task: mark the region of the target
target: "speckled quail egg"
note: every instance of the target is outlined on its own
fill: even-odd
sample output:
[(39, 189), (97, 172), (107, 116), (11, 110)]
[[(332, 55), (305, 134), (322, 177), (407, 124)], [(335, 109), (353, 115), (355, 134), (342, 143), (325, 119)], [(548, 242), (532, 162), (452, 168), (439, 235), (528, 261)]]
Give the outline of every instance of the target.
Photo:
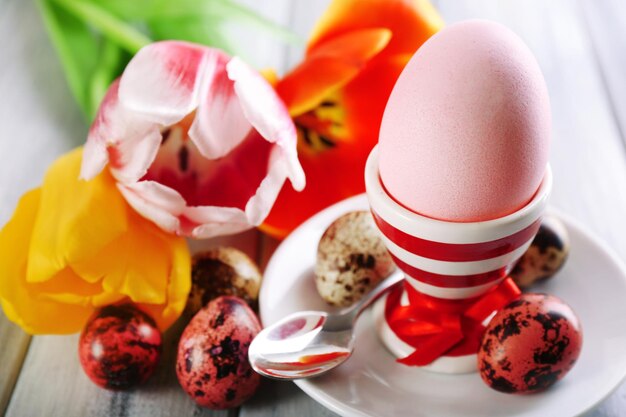
[(562, 222), (555, 215), (548, 215), (543, 220), (538, 232), (529, 248), (521, 258), (514, 268), (510, 275), (520, 288), (526, 288), (530, 287), (534, 284), (547, 279), (556, 274), (564, 264), (568, 256), (570, 249), (570, 240), (567, 230)]
[(343, 215), (333, 222), (324, 233), (319, 243), (315, 271), (317, 289), (322, 298), (332, 305), (343, 306), (352, 305), (379, 282), (393, 272), (395, 266), (380, 237), (379, 232), (370, 213), (366, 211), (354, 211)]
[(217, 247), (210, 250), (194, 255), (192, 262), (192, 286), (187, 303), (186, 312), (190, 316), (196, 313), (209, 302), (219, 296), (226, 295), (236, 296), (247, 302), (253, 310), (257, 310), (257, 302), (262, 276), (258, 266), (249, 256), (237, 249), (230, 247)]

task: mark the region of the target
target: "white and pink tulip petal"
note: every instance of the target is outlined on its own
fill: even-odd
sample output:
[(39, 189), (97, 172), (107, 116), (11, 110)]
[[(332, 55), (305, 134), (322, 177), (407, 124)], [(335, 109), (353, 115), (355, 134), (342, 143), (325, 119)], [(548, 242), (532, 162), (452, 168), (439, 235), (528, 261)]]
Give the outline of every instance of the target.
[(241, 232), (251, 228), (244, 211), (238, 208), (217, 206), (199, 206), (186, 208), (185, 215), (186, 222), (182, 224), (184, 235), (199, 239), (203, 239), (210, 238), (222, 235), (227, 235)]
[(239, 58), (235, 57), (228, 64), (226, 69), (229, 77), (234, 83), (234, 88), (242, 107), (243, 112), (254, 128), (267, 140), (275, 143), (285, 149), (285, 154), (288, 160), (289, 168), (289, 178), (295, 190), (302, 190), (305, 185), (305, 176), (297, 158), (296, 148), (297, 136), (293, 122), (283, 102), (275, 93), (273, 89), (260, 74), (255, 71)]
[(244, 114), (237, 96), (234, 90), (234, 84), (228, 77), (226, 70), (226, 64), (230, 58), (224, 54), (220, 53), (214, 55), (215, 62), (215, 70), (205, 92), (201, 98), (197, 113), (189, 132), (190, 137), (204, 157), (214, 159), (223, 157), (242, 142), (253, 127)]
[(151, 181), (142, 181), (132, 184), (118, 184), (118, 187), (127, 201), (139, 214), (155, 223), (161, 228), (171, 233), (179, 233), (181, 226), (181, 217), (183, 214), (186, 206), (186, 202), (177, 191), (158, 183)]
[(180, 41), (164, 41), (151, 44), (143, 48), (135, 55), (126, 68), (121, 78), (119, 90), (119, 98), (129, 110), (143, 115), (153, 122), (165, 125), (176, 123), (195, 110), (199, 102), (199, 96), (202, 89), (203, 80), (212, 72), (211, 66), (207, 65), (211, 60), (212, 50), (202, 46)]
[(81, 176), (87, 179), (96, 175), (107, 163), (124, 197), (137, 212), (168, 232), (198, 238), (204, 238), (240, 232), (260, 224), (269, 213), (286, 179), (298, 190), (304, 187), (304, 173), (297, 159), (295, 127), (284, 105), (272, 88), (261, 76), (237, 58), (232, 59), (221, 51), (183, 42), (167, 41), (146, 46), (132, 59), (118, 82), (112, 85), (91, 129), (85, 151)]

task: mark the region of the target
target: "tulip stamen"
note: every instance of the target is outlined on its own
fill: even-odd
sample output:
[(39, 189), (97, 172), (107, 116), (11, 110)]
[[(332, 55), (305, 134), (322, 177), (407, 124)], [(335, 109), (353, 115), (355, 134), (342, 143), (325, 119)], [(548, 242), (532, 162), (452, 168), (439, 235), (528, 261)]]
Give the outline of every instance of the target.
[(189, 151), (185, 145), (183, 145), (179, 150), (178, 154), (179, 166), (179, 167), (182, 172), (186, 172), (188, 168), (189, 164)]
[(344, 140), (348, 133), (345, 124), (345, 111), (343, 107), (338, 93), (335, 93), (322, 101), (318, 106), (295, 118), (299, 141), (299, 150), (311, 152), (321, 152), (336, 147), (338, 143)]

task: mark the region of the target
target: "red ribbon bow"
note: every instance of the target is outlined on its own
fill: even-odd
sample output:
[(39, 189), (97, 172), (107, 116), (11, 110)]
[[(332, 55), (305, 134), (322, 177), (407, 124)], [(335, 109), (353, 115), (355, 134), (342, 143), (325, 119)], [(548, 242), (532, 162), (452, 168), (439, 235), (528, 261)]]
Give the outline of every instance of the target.
[(458, 356), (476, 353), (485, 327), (482, 323), (492, 314), (519, 296), (521, 292), (511, 278), (507, 278), (488, 292), (477, 298), (458, 300), (449, 300), (432, 297), (417, 291), (406, 281), (404, 286), (409, 298), (409, 305), (399, 305), (403, 287), (398, 287), (389, 294), (385, 309), (385, 317), (390, 327), (397, 336), (406, 343), (415, 348), (415, 352), (397, 362), (412, 366), (426, 366), (442, 355)]

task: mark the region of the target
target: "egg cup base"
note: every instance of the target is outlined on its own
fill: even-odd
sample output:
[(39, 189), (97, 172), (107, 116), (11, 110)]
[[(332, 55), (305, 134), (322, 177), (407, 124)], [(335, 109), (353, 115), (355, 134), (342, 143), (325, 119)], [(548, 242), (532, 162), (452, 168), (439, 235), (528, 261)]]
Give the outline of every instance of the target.
[[(399, 359), (406, 357), (413, 353), (415, 348), (402, 341), (389, 326), (385, 318), (385, 308), (387, 301), (387, 294), (378, 300), (372, 308), (372, 312), (376, 330), (378, 337), (387, 350), (394, 356)], [(427, 366), (404, 366), (408, 369), (416, 370), (416, 372), (427, 371), (446, 374), (463, 374), (477, 372), (477, 355), (473, 354), (460, 356), (443, 356), (437, 359)]]

